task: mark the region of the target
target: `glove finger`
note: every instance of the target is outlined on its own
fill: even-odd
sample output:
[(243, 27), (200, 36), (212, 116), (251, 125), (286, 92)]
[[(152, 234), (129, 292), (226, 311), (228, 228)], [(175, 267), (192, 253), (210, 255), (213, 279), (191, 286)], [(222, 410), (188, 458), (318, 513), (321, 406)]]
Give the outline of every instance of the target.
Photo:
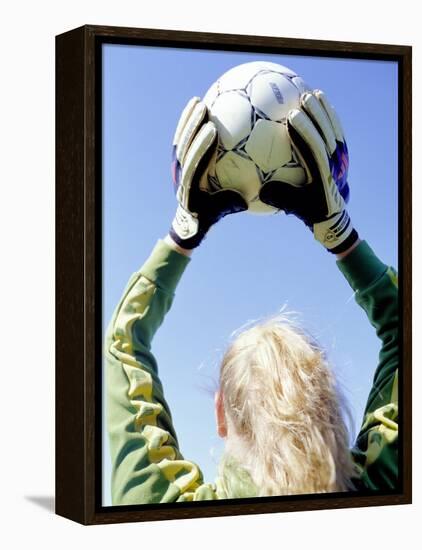
[(259, 195), (260, 200), (265, 203), (276, 208), (281, 209), (287, 212), (293, 212), (297, 213), (297, 210), (302, 206), (306, 206), (307, 201), (305, 199), (306, 191), (306, 187), (297, 187), (281, 181), (271, 181), (264, 184), (261, 189)]
[(336, 146), (336, 137), (330, 120), (327, 114), (318, 100), (312, 93), (306, 93), (302, 95), (301, 102), (303, 108), (311, 119), (316, 128), (320, 130), (320, 134), (324, 141), (328, 152), (330, 156), (334, 153)]
[(320, 90), (315, 90), (314, 93), (315, 96), (321, 105), (328, 117), (331, 123), (335, 135), (336, 141), (345, 142), (343, 130), (339, 119), (334, 108), (330, 104), (327, 99), (325, 93)]
[(173, 146), (177, 146), (180, 141), (180, 137), (185, 126), (195, 106), (200, 100), (200, 98), (195, 96), (190, 99), (183, 110), (178, 122), (174, 136), (173, 141)]
[(288, 114), (288, 130), (291, 141), (306, 165), (311, 174), (312, 180), (308, 185), (321, 186), (325, 195), (326, 211), (325, 216), (328, 217), (340, 211), (344, 206), (343, 200), (331, 175), (327, 154), (323, 140), (307, 115), (301, 111), (293, 110)]
[(176, 156), (182, 167), (185, 162), (186, 156), (189, 150), (191, 144), (194, 138), (204, 121), (207, 114), (207, 109), (205, 104), (198, 100), (188, 115), (178, 138), (176, 149)]
[(217, 130), (213, 122), (208, 122), (203, 125), (193, 140), (188, 150), (186, 155), (182, 173), (179, 201), (188, 209), (189, 196), (191, 192), (192, 183), (198, 179), (198, 186), (201, 174), (206, 168), (211, 158), (212, 154), (217, 143)]
[[(320, 173), (323, 179), (329, 179), (330, 171), (327, 154), (324, 142), (311, 120), (304, 112), (297, 109), (294, 109), (289, 112), (288, 119), (288, 129), (290, 138), (295, 148), (310, 171), (313, 178), (315, 178), (315, 172)], [(292, 127), (301, 139), (297, 139), (295, 133), (290, 131)]]
[(323, 92), (315, 89), (314, 94), (321, 106), (324, 110), (329, 118), (336, 138), (336, 150), (330, 161), (331, 171), (339, 191), (345, 202), (347, 203), (349, 199), (350, 191), (347, 181), (349, 161), (347, 145), (345, 139), (342, 127), (339, 119), (334, 108), (331, 106)]
[(212, 201), (212, 209), (214, 212), (214, 217), (217, 222), (220, 218), (229, 214), (241, 212), (247, 210), (248, 206), (246, 202), (239, 192), (229, 189), (225, 190), (222, 190), (210, 195), (209, 200)]

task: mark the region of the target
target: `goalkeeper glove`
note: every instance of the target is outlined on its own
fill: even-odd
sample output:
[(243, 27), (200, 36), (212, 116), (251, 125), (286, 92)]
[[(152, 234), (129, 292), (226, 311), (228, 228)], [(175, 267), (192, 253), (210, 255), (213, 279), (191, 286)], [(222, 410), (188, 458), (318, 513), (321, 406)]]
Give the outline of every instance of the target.
[(177, 127), (173, 143), (173, 160), (172, 167), (173, 179), (178, 205), (170, 231), (171, 238), (180, 246), (186, 249), (193, 249), (200, 244), (210, 227), (223, 217), (229, 214), (247, 210), (247, 204), (238, 192), (231, 190), (220, 190), (212, 194), (200, 188), (200, 182), (206, 175), (209, 165), (217, 146), (217, 131), (213, 122), (207, 120), (207, 106), (195, 96), (189, 101), (182, 114)]
[(312, 229), (315, 238), (330, 252), (337, 254), (346, 250), (357, 241), (358, 235), (352, 224), (345, 205), (349, 195), (349, 190), (347, 182), (348, 162), (347, 148), (339, 121), (335, 112), (328, 102), (323, 92), (317, 90), (312, 93), (306, 92), (301, 99), (301, 109), (293, 109), (288, 114), (287, 127), (292, 145), (308, 175), (308, 182), (300, 188), (284, 182), (268, 182), (261, 188), (260, 199), (264, 202), (283, 210), (288, 214), (293, 213)]

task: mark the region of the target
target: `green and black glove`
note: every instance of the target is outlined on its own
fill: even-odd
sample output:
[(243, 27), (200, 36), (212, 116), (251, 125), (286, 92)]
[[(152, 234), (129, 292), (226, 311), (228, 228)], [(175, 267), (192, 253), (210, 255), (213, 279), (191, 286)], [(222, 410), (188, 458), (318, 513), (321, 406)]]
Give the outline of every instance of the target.
[(330, 252), (337, 254), (346, 250), (357, 241), (358, 235), (351, 222), (345, 202), (348, 198), (349, 190), (347, 182), (348, 160), (348, 153), (340, 123), (334, 110), (326, 99), (323, 92), (317, 90), (311, 93), (307, 92), (301, 96), (301, 109), (294, 109), (289, 112), (287, 126), (292, 145), (308, 175), (308, 182), (300, 188), (284, 182), (276, 181), (266, 182), (260, 192), (260, 198), (263, 202), (297, 216), (312, 230), (315, 238)]
[(193, 249), (199, 245), (212, 225), (226, 215), (247, 210), (247, 204), (238, 192), (231, 190), (221, 190), (212, 193), (200, 188), (200, 180), (204, 178), (217, 145), (217, 131), (214, 123), (208, 120), (207, 106), (195, 96), (189, 101), (182, 114), (177, 127), (173, 143), (173, 153), (172, 172), (176, 195), (179, 204), (170, 231), (171, 238), (180, 246), (186, 249)]

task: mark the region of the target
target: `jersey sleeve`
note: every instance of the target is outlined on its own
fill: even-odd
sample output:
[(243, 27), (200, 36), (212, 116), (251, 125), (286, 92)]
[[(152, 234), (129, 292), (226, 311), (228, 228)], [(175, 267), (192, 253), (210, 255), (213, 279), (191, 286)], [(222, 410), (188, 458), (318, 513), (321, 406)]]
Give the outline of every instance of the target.
[(153, 337), (171, 306), (176, 286), (190, 259), (173, 250), (163, 241), (159, 241), (148, 260), (139, 271), (133, 274), (113, 315), (106, 334), (104, 355), (105, 359), (107, 406), (107, 423), (112, 463), (112, 505), (122, 505), (209, 499), (216, 498), (214, 487), (203, 483), (202, 473), (196, 464), (184, 459), (180, 451), (169, 407), (165, 399), (156, 360), (150, 349)]
[(375, 371), (372, 387), (365, 408), (363, 421), (352, 453), (359, 475), (358, 487), (374, 490), (397, 489), (399, 476), (398, 467), (398, 446), (399, 442), (398, 423), (399, 414), (398, 405), (399, 332), (398, 283), (397, 273), (392, 267), (388, 267), (378, 259), (367, 243), (363, 241), (343, 260), (338, 262), (339, 267), (355, 292), (355, 300), (365, 311), (381, 342), (378, 365)]

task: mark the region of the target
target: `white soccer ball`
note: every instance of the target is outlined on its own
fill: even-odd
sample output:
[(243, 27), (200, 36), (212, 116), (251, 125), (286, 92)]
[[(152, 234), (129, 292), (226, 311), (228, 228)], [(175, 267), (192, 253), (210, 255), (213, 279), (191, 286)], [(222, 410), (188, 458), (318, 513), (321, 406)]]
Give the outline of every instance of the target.
[(306, 174), (293, 151), (287, 132), (286, 116), (291, 109), (299, 107), (301, 93), (311, 90), (299, 75), (282, 65), (268, 62), (250, 62), (233, 68), (221, 76), (209, 89), (204, 97), (204, 101), (208, 108), (210, 120), (215, 123), (218, 133), (218, 144), (207, 175), (200, 182), (201, 188), (213, 193), (222, 188), (238, 190), (248, 203), (248, 212), (266, 214), (277, 212), (277, 210), (259, 200), (259, 192), (262, 185), (269, 181), (282, 181), (298, 186), (306, 184)]

